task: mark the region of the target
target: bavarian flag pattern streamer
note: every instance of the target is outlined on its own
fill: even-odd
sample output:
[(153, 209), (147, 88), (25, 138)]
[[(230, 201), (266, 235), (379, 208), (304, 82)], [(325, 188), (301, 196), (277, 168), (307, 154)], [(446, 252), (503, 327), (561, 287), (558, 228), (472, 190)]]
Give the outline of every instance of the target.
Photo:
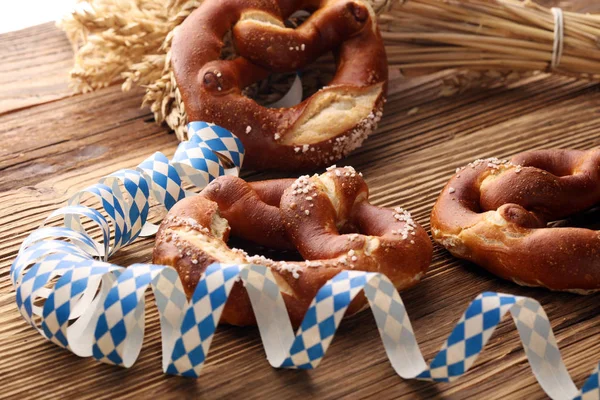
[[(204, 364), (220, 317), (234, 282), (242, 279), (250, 298), (268, 361), (275, 368), (313, 369), (321, 362), (352, 299), (362, 291), (367, 298), (389, 360), (396, 373), (406, 379), (448, 382), (460, 377), (469, 369), (504, 316), (510, 313), (518, 331), (532, 370), (544, 391), (553, 399), (600, 399), (598, 366), (580, 389), (575, 386), (565, 367), (547, 316), (540, 304), (535, 299), (499, 293), (483, 293), (473, 300), (432, 362), (428, 365), (421, 354), (402, 300), (389, 279), (381, 274), (353, 271), (341, 272), (320, 289), (310, 306), (298, 331), (294, 333), (280, 290), (269, 268), (258, 265), (210, 265), (200, 280), (191, 299), (187, 299), (177, 273), (172, 267), (149, 264), (135, 264), (125, 268), (108, 263), (111, 255), (137, 238), (154, 234), (157, 227), (148, 221), (151, 198), (169, 210), (177, 201), (194, 194), (183, 189), (184, 182), (201, 188), (220, 175), (238, 174), (243, 162), (244, 148), (238, 138), (224, 128), (203, 122), (191, 122), (188, 127), (190, 140), (180, 144), (172, 160), (157, 152), (134, 169), (117, 171), (73, 196), (66, 206), (52, 213), (46, 222), (62, 219), (62, 226), (42, 226), (25, 240), (11, 268), (11, 277), (16, 293), (16, 303), (23, 317), (47, 339), (78, 355), (125, 367), (132, 366), (140, 353), (144, 334), (145, 292), (151, 288), (160, 315), (163, 372), (197, 378)], [(88, 198), (99, 202), (98, 209), (81, 205)]]

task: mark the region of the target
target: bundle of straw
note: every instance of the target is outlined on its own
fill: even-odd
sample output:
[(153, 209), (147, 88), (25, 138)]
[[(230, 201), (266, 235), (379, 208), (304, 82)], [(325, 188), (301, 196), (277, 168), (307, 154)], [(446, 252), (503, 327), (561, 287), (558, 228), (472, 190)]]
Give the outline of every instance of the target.
[[(447, 82), (440, 94), (450, 95), (473, 86), (487, 86), (515, 79), (533, 71), (549, 71), (590, 79), (600, 79), (600, 16), (579, 14), (574, 12), (552, 10), (529, 1), (507, 0), (367, 0), (378, 13), (392, 75), (409, 75), (422, 74), (449, 68), (461, 70)], [(70, 73), (74, 87), (83, 92), (120, 82), (124, 91), (138, 85), (146, 88), (143, 104), (149, 106), (158, 123), (167, 123), (182, 141), (186, 136), (187, 117), (172, 71), (170, 61), (170, 46), (174, 30), (203, 0), (79, 0), (77, 9), (57, 24), (67, 33), (75, 49), (75, 66)], [(276, 100), (287, 90), (291, 77), (285, 74), (274, 76), (249, 88), (246, 93), (262, 103)], [(335, 68), (331, 57), (326, 57), (302, 73), (305, 93), (310, 94), (325, 84)], [(588, 5), (595, 0), (575, 0)]]
[(432, 0), (408, 0), (399, 2), (388, 14), (381, 17), (381, 24), (387, 27), (384, 36), (387, 42), (393, 45), (388, 55), (393, 64), (407, 74), (429, 72), (450, 68), (477, 70), (547, 71), (576, 76), (580, 78), (600, 79), (600, 16), (583, 14), (547, 8), (530, 1), (504, 0), (452, 0), (448, 1)]

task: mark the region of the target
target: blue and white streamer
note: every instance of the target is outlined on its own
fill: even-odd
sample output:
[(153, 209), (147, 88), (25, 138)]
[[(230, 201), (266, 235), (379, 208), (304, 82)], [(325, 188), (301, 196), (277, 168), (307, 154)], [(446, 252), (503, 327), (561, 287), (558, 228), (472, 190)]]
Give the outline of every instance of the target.
[[(241, 278), (249, 294), (268, 361), (275, 368), (313, 369), (321, 362), (350, 303), (363, 290), (374, 316), (388, 357), (394, 370), (403, 378), (448, 382), (460, 377), (471, 367), (505, 314), (510, 312), (517, 328), (532, 370), (544, 391), (554, 399), (600, 399), (599, 364), (580, 390), (575, 386), (564, 365), (547, 316), (539, 303), (531, 298), (499, 293), (483, 293), (472, 301), (438, 354), (428, 366), (422, 356), (401, 298), (388, 278), (381, 274), (353, 271), (343, 271), (321, 288), (312, 302), (298, 331), (294, 333), (280, 290), (270, 269), (259, 265), (211, 265), (202, 277), (190, 301), (186, 297), (177, 273), (172, 267), (149, 264), (137, 264), (124, 268), (106, 262), (111, 255), (140, 236), (154, 234), (157, 227), (147, 221), (151, 197), (169, 209), (178, 201), (191, 194), (182, 188), (185, 181), (202, 188), (219, 175), (239, 173), (245, 151), (239, 139), (223, 128), (202, 122), (193, 122), (188, 127), (191, 140), (180, 144), (172, 160), (157, 152), (133, 170), (120, 170), (73, 196), (67, 206), (52, 213), (47, 221), (63, 217), (63, 227), (42, 226), (25, 240), (11, 268), (11, 277), (16, 293), (16, 301), (22, 316), (46, 338), (80, 356), (91, 356), (103, 362), (126, 367), (133, 365), (140, 352), (144, 334), (145, 292), (150, 286), (159, 311), (162, 340), (163, 371), (169, 374), (198, 377), (206, 359), (215, 330), (233, 284)], [(80, 205), (88, 195), (100, 202), (102, 212)]]

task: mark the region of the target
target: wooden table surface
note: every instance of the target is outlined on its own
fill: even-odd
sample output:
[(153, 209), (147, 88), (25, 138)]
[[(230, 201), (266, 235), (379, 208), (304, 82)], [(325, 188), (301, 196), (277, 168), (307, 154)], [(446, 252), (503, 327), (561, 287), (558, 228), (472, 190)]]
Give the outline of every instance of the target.
[[(388, 361), (369, 311), (344, 321), (322, 365), (314, 371), (275, 370), (267, 363), (256, 328), (219, 327), (201, 378), (196, 380), (164, 375), (161, 370), (160, 335), (155, 309), (149, 301), (145, 342), (140, 358), (131, 369), (121, 369), (78, 357), (49, 343), (24, 322), (16, 308), (8, 271), (22, 241), (51, 211), (62, 206), (70, 195), (117, 169), (132, 167), (157, 150), (172, 156), (177, 145), (176, 138), (154, 122), (148, 110), (140, 108), (141, 89), (123, 94), (117, 85), (86, 95), (74, 95), (68, 87), (67, 72), (71, 64), (72, 51), (64, 35), (49, 23), (0, 37), (0, 398), (115, 398), (119, 397), (154, 398), (359, 398), (507, 398), (542, 398), (546, 397), (534, 379), (512, 322), (503, 321), (471, 371), (451, 385), (406, 381), (397, 376)], [(499, 89), (473, 91), (453, 97), (440, 97), (440, 77), (391, 82), (395, 93), (390, 96), (379, 130), (344, 162), (363, 172), (370, 186), (374, 204), (386, 206), (402, 205), (410, 210), (419, 222), (429, 229), (429, 212), (440, 190), (455, 169), (477, 158), (496, 156), (506, 158), (524, 150), (556, 147), (586, 149), (600, 145), (600, 85), (541, 74)], [(499, 291), (533, 297), (542, 303), (548, 314), (568, 369), (579, 386), (600, 359), (598, 295), (585, 297), (520, 287), (451, 257), (447, 252), (436, 246), (433, 263), (421, 285), (401, 293), (426, 360), (432, 359), (471, 300), (482, 291)], [(145, 240), (122, 251), (113, 261), (121, 265), (150, 261), (152, 240)], [(245, 174), (250, 180), (273, 175)]]

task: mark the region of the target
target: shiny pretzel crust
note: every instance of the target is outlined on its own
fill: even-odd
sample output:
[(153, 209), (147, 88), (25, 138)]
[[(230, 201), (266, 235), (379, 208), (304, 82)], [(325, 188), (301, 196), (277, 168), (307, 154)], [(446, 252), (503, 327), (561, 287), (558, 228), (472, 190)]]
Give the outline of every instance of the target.
[(550, 289), (585, 294), (600, 290), (600, 232), (585, 228), (547, 227), (547, 223), (579, 213), (600, 204), (600, 150), (581, 151), (575, 150), (543, 150), (519, 154), (509, 162), (493, 159), (477, 161), (457, 171), (442, 191), (431, 213), (432, 238), (457, 257), (472, 261), (499, 276), (525, 286), (542, 286)]
[[(432, 256), (432, 245), (425, 230), (411, 219), (409, 212), (399, 208), (393, 210), (376, 207), (368, 204), (368, 189), (361, 176), (350, 168), (337, 168), (319, 176), (305, 176), (295, 180), (274, 180), (249, 184), (236, 177), (221, 177), (214, 181), (198, 196), (180, 201), (169, 213), (157, 235), (153, 258), (154, 263), (174, 266), (182, 278), (188, 297), (192, 294), (203, 270), (213, 262), (230, 263), (254, 263), (270, 267), (279, 283), (292, 323), (297, 327), (320, 287), (342, 270), (353, 269), (385, 273), (399, 289), (405, 289), (417, 283), (428, 267)], [(307, 262), (273, 261), (261, 256), (251, 256), (240, 250), (230, 248), (227, 243), (230, 233), (256, 243), (279, 248), (296, 248)], [(236, 283), (223, 313), (222, 322), (237, 325), (254, 325), (255, 320), (246, 292), (241, 284)], [(366, 299), (361, 295), (351, 304), (348, 314), (353, 314), (366, 306)]]
[[(370, 6), (361, 0), (207, 0), (182, 23), (175, 33), (172, 46), (172, 63), (176, 79), (189, 119), (211, 122), (226, 128), (241, 139), (246, 149), (245, 166), (257, 169), (309, 170), (328, 165), (345, 156), (360, 145), (375, 128), (381, 117), (387, 85), (387, 61), (382, 39)], [(296, 71), (329, 51), (334, 51), (337, 63), (337, 71), (332, 81), (312, 96), (294, 107), (273, 109), (262, 107), (252, 100), (242, 95), (242, 89), (276, 71)], [(239, 57), (233, 60), (220, 60), (223, 38), (231, 28)], [(293, 12), (302, 9), (317, 10), (297, 29), (286, 28), (283, 23)]]

